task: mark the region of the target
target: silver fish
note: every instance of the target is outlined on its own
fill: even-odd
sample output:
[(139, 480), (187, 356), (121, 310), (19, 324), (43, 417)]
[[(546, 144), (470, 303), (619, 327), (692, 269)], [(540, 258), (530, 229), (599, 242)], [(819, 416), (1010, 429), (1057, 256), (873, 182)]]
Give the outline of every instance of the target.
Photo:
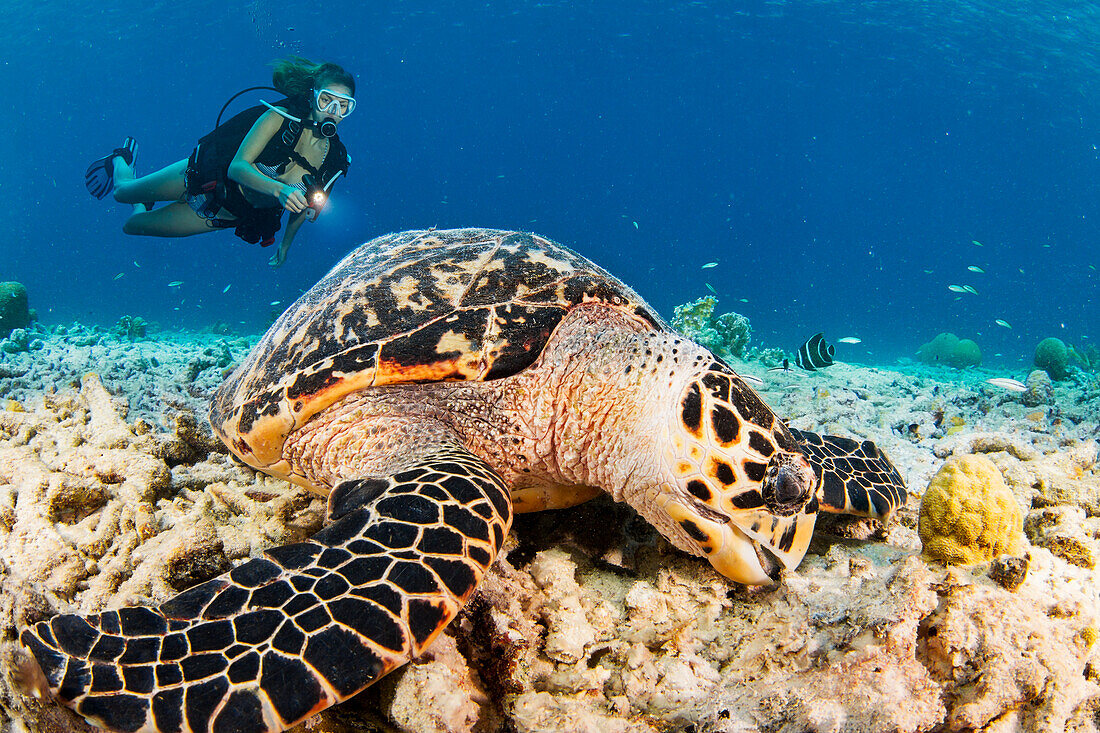
[(1015, 392), (1023, 392), (1027, 390), (1026, 385), (1018, 380), (1010, 378), (993, 378), (985, 380), (987, 384)]

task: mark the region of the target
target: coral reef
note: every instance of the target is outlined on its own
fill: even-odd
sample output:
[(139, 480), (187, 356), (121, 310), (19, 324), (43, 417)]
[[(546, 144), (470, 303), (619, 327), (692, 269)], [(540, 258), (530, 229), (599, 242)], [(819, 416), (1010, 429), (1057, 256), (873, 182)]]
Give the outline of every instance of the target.
[(19, 282), (0, 282), (0, 338), (6, 337), (13, 329), (25, 329), (31, 322), (31, 315), (28, 305), (28, 297), (26, 288)]
[(131, 342), (146, 337), (150, 325), (140, 316), (131, 316), (125, 315), (119, 318), (119, 319), (111, 330), (111, 334), (117, 338), (121, 339), (125, 338)]
[(997, 467), (989, 458), (979, 455), (964, 455), (948, 460), (932, 479), (922, 497), (919, 519), (919, 533), (925, 554), (930, 558), (950, 564), (968, 565), (991, 560), (1001, 555), (1018, 553), (1022, 547), (1022, 520), (1016, 499), (1006, 485)]
[(44, 346), (44, 342), (40, 339), (34, 337), (28, 330), (21, 328), (16, 328), (11, 331), (8, 337), (0, 340), (0, 352), (11, 354), (41, 350)]
[(1026, 390), (1021, 396), (1021, 402), (1030, 407), (1036, 407), (1042, 405), (1052, 405), (1054, 401), (1054, 391), (1052, 383), (1048, 373), (1038, 368), (1030, 373), (1025, 382)]
[[(433, 733), (446, 731), (767, 733), (782, 731), (1095, 731), (1100, 707), (1097, 539), (1100, 535), (1100, 414), (1071, 380), (1052, 384), (1054, 408), (1024, 405), (1019, 394), (988, 390), (982, 369), (960, 373), (956, 384), (933, 379), (941, 370), (870, 369), (839, 363), (811, 381), (794, 372), (767, 373), (762, 396), (795, 427), (875, 439), (919, 495), (943, 463), (978, 454), (993, 463), (1024, 515), (1024, 537), (1011, 555), (969, 566), (942, 566), (921, 557), (915, 498), (888, 527), (830, 524), (822, 516), (807, 558), (775, 588), (746, 589), (717, 576), (706, 562), (675, 550), (629, 508), (603, 497), (570, 509), (517, 516), (503, 552), (475, 599), (426, 654), (340, 707), (317, 715), (297, 730), (339, 733), (368, 729)], [(221, 451), (201, 416), (226, 354), (238, 359), (248, 340), (158, 334), (132, 344), (107, 332), (80, 327), (39, 334), (45, 348), (4, 357), (0, 393), (25, 410), (0, 412), (0, 609), (6, 666), (26, 659), (12, 640), (21, 626), (59, 611), (89, 611), (135, 603), (156, 603), (273, 545), (295, 541), (319, 527), (324, 503), (306, 492), (255, 473)], [(24, 695), (5, 678), (0, 681), (0, 728), (52, 732), (93, 730), (73, 713)], [(192, 385), (183, 384), (189, 364), (207, 362)], [(84, 375), (94, 365), (102, 377)]]
[(929, 364), (945, 365), (960, 369), (980, 364), (982, 359), (980, 349), (974, 340), (967, 339), (959, 339), (954, 333), (944, 332), (939, 334), (931, 341), (924, 344), (919, 348), (916, 355), (919, 361)]
[(1079, 348), (1072, 346), (1067, 346), (1070, 356), (1084, 371), (1091, 372), (1100, 372), (1100, 348), (1091, 343), (1083, 347)]
[(1048, 374), (1053, 380), (1062, 380), (1069, 376), (1068, 366), (1070, 358), (1070, 352), (1063, 341), (1055, 337), (1048, 337), (1039, 342), (1036, 348), (1034, 356), (1034, 365)]
[(715, 296), (709, 295), (694, 301), (675, 307), (672, 323), (673, 328), (705, 346), (719, 356), (744, 358), (751, 336), (751, 327), (747, 317), (736, 313), (728, 312), (716, 317), (714, 313), (718, 300)]

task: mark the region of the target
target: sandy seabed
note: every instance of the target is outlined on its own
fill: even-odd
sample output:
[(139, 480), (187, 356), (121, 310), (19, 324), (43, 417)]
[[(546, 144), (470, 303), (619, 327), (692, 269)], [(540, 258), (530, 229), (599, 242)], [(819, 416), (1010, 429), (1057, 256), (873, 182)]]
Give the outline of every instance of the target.
[[(733, 366), (767, 378), (761, 394), (793, 427), (873, 440), (891, 457), (910, 487), (910, 501), (888, 524), (821, 522), (808, 556), (776, 589), (746, 589), (715, 574), (706, 561), (677, 552), (631, 510), (603, 498), (569, 510), (518, 516), (505, 550), (473, 602), (424, 657), (396, 672), (352, 700), (299, 726), (309, 731), (679, 731), (701, 733), (768, 731), (1095, 731), (1100, 729), (1100, 581), (1095, 565), (1100, 549), (1100, 388), (1089, 374), (1016, 394), (982, 384), (994, 371), (933, 369), (908, 363), (882, 369), (838, 363), (825, 371), (766, 373), (758, 363)], [(11, 675), (25, 657), (16, 640), (20, 628), (54, 614), (158, 603), (273, 546), (303, 539), (321, 526), (323, 500), (233, 460), (210, 434), (205, 413), (210, 393), (255, 341), (211, 334), (160, 334), (134, 341), (72, 327), (35, 335), (43, 343), (33, 351), (0, 354), (0, 617), (5, 675), (0, 683), (0, 726), (11, 731), (92, 730), (76, 714), (24, 694)], [(1005, 562), (950, 568), (922, 559), (916, 527), (920, 496), (945, 458), (984, 453), (998, 466), (1024, 517), (1026, 577), (1006, 581)]]

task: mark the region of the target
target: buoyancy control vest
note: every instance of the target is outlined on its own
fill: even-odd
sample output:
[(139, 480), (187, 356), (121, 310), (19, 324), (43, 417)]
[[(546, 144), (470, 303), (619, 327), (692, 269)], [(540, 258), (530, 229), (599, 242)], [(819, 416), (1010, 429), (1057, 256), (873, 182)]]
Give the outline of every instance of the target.
[[(235, 115), (201, 138), (189, 158), (186, 176), (186, 193), (188, 197), (206, 196), (207, 202), (201, 216), (213, 220), (223, 208), (237, 218), (223, 225), (235, 227), (236, 236), (250, 243), (268, 246), (281, 227), (282, 206), (257, 207), (247, 200), (237, 183), (228, 178), (228, 169), (242, 142), (255, 123), (270, 108), (258, 104)], [(346, 175), (350, 160), (345, 147), (336, 135), (329, 139), (329, 151), (318, 170), (294, 150), (303, 132), (303, 123), (283, 118), (281, 126), (257, 157), (256, 162), (283, 172), (291, 162), (297, 163), (325, 185), (337, 175)], [(301, 101), (288, 98), (276, 102), (273, 106), (285, 108), (289, 114), (303, 120), (308, 119), (309, 106)]]

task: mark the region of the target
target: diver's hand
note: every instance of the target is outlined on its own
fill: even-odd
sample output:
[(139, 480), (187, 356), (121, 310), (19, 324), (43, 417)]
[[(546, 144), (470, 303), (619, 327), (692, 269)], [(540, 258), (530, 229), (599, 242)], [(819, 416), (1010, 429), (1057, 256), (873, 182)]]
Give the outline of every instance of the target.
[(299, 189), (289, 185), (283, 185), (279, 192), (278, 199), (281, 206), (288, 211), (295, 214), (299, 213), (309, 206), (304, 195)]

